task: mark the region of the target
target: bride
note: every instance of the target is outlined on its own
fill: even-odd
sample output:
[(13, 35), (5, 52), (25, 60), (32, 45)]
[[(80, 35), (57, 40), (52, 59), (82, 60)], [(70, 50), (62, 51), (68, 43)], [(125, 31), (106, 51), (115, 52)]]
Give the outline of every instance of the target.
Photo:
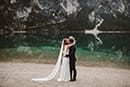
[[(55, 66), (51, 73), (46, 77), (42, 78), (32, 78), (33, 81), (48, 81), (53, 79), (57, 74), (60, 68), (60, 78), (59, 76), (58, 81), (65, 81), (65, 82), (70, 80), (70, 72), (69, 61), (69, 57), (67, 57), (65, 56), (69, 54), (69, 47), (70, 47), (75, 44), (75, 39), (73, 43), (70, 43), (69, 39), (67, 38), (63, 39), (62, 42), (60, 52)], [(62, 65), (61, 63), (62, 60)]]

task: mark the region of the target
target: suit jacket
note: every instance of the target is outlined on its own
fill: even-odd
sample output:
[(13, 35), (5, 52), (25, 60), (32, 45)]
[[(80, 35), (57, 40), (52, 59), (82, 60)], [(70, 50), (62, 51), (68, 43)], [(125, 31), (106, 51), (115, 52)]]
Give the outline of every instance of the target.
[(76, 55), (75, 57), (76, 52), (76, 48), (75, 45), (71, 46), (69, 49), (69, 54), (66, 56), (69, 57), (70, 61), (71, 62), (75, 62), (76, 60)]

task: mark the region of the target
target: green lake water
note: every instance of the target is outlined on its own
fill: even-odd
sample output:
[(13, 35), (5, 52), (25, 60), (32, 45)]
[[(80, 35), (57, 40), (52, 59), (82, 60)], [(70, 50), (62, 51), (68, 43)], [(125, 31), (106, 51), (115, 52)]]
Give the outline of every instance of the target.
[(104, 61), (117, 62), (130, 64), (130, 34), (100, 34), (99, 36), (103, 42), (103, 44), (98, 44), (98, 42), (93, 35), (88, 35), (75, 33), (77, 34), (69, 33), (62, 33), (58, 35), (43, 36), (38, 34), (37, 35), (23, 34), (14, 35), (14, 36), (6, 38), (1, 38), (0, 47), (0, 57), (3, 58), (9, 57), (12, 58), (14, 57), (35, 56), (36, 60), (38, 58), (56, 59), (58, 55), (62, 39), (67, 37), (71, 35), (75, 37), (76, 41), (77, 51), (76, 55), (78, 59), (78, 60), (89, 61)]

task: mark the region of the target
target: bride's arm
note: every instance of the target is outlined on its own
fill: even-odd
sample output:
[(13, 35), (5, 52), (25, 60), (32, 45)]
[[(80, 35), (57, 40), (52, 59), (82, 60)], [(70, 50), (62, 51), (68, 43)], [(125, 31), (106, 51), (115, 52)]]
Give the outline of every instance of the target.
[(75, 45), (76, 41), (75, 39), (74, 42), (68, 45), (66, 45), (68, 48), (74, 45)]

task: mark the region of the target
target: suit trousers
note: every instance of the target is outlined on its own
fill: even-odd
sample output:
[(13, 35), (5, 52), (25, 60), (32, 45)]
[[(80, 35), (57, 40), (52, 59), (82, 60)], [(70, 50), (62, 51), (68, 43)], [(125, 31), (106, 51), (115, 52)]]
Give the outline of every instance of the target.
[(72, 80), (76, 80), (77, 73), (76, 66), (76, 62), (74, 61), (70, 61), (70, 79)]

